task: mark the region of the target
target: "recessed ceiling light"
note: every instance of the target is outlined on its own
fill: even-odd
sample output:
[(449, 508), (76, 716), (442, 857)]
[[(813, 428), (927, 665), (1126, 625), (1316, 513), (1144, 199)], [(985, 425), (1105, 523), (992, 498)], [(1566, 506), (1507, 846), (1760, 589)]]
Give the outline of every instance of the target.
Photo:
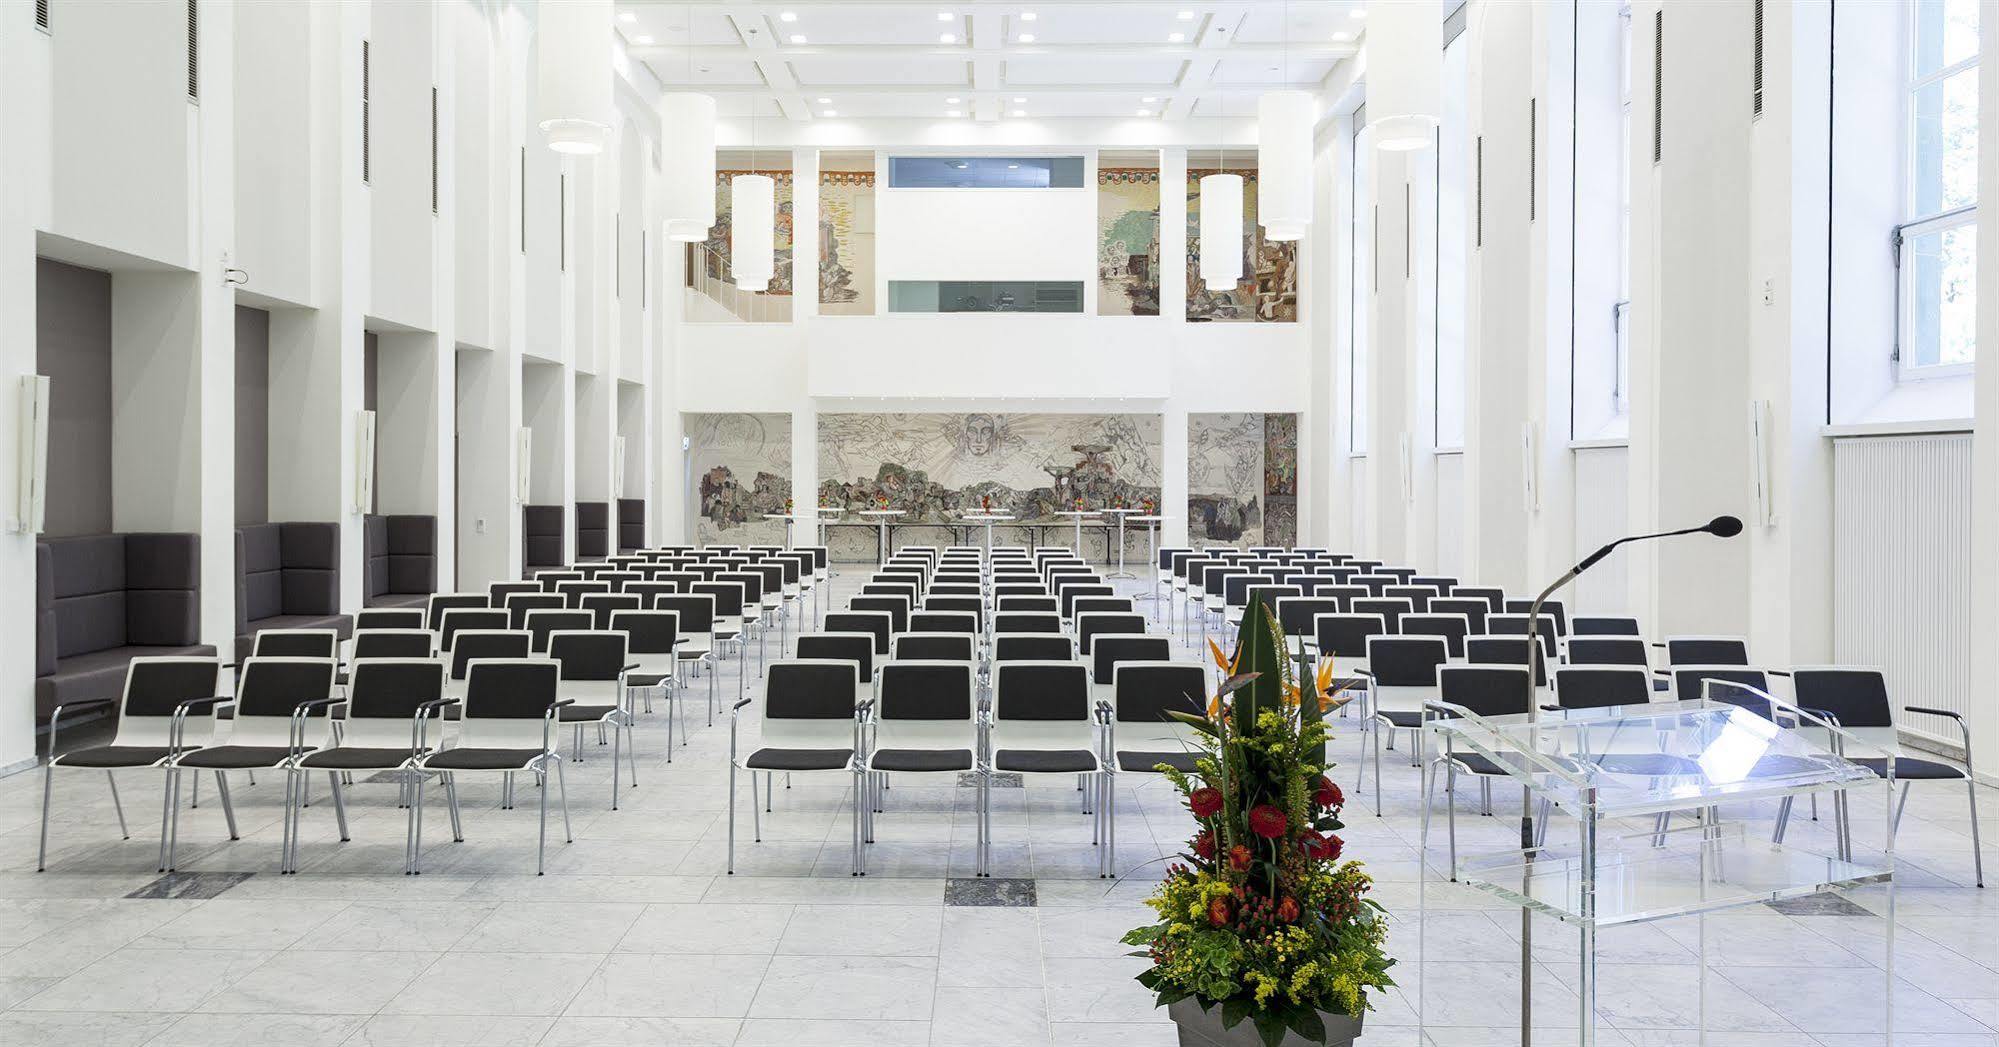
[(796, 45), (803, 45), (807, 43), (807, 37), (802, 34), (792, 34), (789, 39), (791, 44)]
[(828, 97), (820, 97), (816, 99), (818, 104), (826, 105), (831, 103), (832, 99)]
[(948, 97), (946, 100), (948, 105), (958, 105), (961, 101), (960, 97)]
[(1157, 97), (1153, 96), (1148, 96), (1141, 99), (1142, 102), (1149, 105), (1157, 102)]
[(1185, 21), (1192, 21), (1195, 17), (1195, 12), (1191, 10), (1181, 10), (1177, 15), (1178, 20)]
[(654, 44), (655, 40), (654, 36), (641, 34), (633, 38), (634, 43), (641, 46), (649, 46)]
[(946, 116), (956, 118), (962, 115), (961, 111), (957, 109), (951, 109), (946, 111)]
[(956, 16), (951, 12), (938, 12), (937, 16), (937, 20), (941, 22), (947, 22), (955, 20)]
[(1023, 33), (1018, 35), (1018, 41), (1022, 43), (1034, 43), (1036, 38), (1034, 34), (1030, 33)]
[(1351, 42), (1354, 38), (1354, 34), (1346, 31), (1339, 31), (1332, 34), (1332, 40), (1336, 42)]
[(1022, 21), (1035, 21), (1038, 17), (1037, 13), (1032, 11), (1024, 11), (1019, 16)]
[(1170, 43), (1180, 43), (1184, 42), (1186, 38), (1184, 33), (1178, 32), (1170, 33), (1168, 38)]
[(637, 20), (637, 15), (629, 11), (619, 13), (619, 20), (627, 24), (635, 23)]
[(1136, 116), (1141, 117), (1148, 117), (1152, 115), (1151, 110), (1146, 108), (1140, 108), (1136, 110)]
[(798, 21), (798, 16), (796, 12), (788, 11), (782, 11), (779, 16), (781, 22), (792, 23)]
[(943, 44), (956, 44), (956, 34), (948, 33), (944, 33), (939, 35), (939, 42)]

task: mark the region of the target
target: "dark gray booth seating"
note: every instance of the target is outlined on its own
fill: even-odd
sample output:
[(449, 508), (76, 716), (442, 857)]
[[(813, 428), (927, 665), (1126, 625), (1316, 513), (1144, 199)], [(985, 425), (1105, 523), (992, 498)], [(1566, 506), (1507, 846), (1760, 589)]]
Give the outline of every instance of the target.
[(563, 534), (566, 514), (563, 506), (549, 505), (525, 505), (523, 509), (523, 569), (541, 566), (566, 566), (563, 551)]
[(646, 535), (645, 524), (646, 504), (643, 499), (622, 498), (618, 500), (618, 549), (621, 554), (646, 548)]
[(364, 607), (424, 607), (437, 586), (437, 520), (432, 515), (366, 515), (364, 519)]
[(339, 524), (324, 522), (286, 522), (248, 525), (236, 530), (236, 657), (238, 661), (249, 655), (255, 634), (262, 629), (335, 629), (342, 638), (352, 635), (352, 616), (340, 614)]
[(37, 639), (35, 701), (37, 726), (45, 728), (57, 706), (95, 699), (116, 700), (122, 692), (127, 663), (136, 656), (215, 655), (214, 646), (199, 644), (199, 540), (195, 534), (134, 533), (54, 538), (37, 543)]
[(610, 502), (579, 502), (575, 504), (577, 535), (577, 559), (582, 560), (602, 559), (610, 555)]

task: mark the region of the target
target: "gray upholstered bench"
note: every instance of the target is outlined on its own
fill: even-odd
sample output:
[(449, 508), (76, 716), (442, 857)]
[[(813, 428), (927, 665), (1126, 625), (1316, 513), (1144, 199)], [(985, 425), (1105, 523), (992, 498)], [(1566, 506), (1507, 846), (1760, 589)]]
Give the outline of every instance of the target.
[(115, 701), (121, 696), (128, 663), (137, 656), (216, 655), (214, 646), (199, 644), (199, 539), (193, 534), (135, 533), (53, 538), (37, 544), (37, 651), (35, 705), (38, 729), (48, 726), (56, 708), (98, 700)]
[(364, 607), (424, 607), (437, 586), (437, 523), (435, 515), (369, 515), (364, 518)]
[(256, 632), (265, 629), (334, 629), (342, 639), (352, 634), (352, 616), (340, 613), (339, 525), (334, 523), (289, 522), (248, 525), (237, 529), (236, 544), (237, 586), (236, 618), (237, 632), (235, 657), (239, 662), (250, 654)]

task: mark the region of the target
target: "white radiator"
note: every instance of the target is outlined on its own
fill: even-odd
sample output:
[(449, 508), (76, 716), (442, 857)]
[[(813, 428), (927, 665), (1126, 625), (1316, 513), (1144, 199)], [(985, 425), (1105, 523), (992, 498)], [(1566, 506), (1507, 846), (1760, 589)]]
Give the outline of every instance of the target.
[(1891, 696), (1905, 729), (1957, 745), (1957, 729), (1935, 717), (1900, 714), (1903, 705), (1922, 705), (1969, 715), (1972, 692), (1970, 675), (1971, 435), (1955, 433), (1837, 439), (1834, 443), (1834, 655), (1839, 663), (1882, 667), (1887, 675)]

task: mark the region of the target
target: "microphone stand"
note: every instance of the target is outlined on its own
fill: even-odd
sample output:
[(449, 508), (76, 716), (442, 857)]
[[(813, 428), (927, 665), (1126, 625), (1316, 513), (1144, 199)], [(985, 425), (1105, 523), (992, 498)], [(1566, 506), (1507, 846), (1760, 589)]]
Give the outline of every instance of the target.
[[(1618, 547), (1628, 543), (1704, 532), (1717, 534), (1720, 518), (1706, 525), (1660, 533), (1629, 536), (1604, 545), (1564, 573), (1535, 597), (1528, 609), (1526, 626), (1529, 640), (1527, 718), (1530, 725), (1537, 723), (1539, 710), (1537, 681), (1542, 673), (1543, 647), (1538, 625), (1541, 610), (1547, 599), (1602, 560)], [(1521, 906), (1521, 1046), (1532, 1047), (1532, 935), (1531, 908)], [(1523, 783), (1519, 835), (1524, 861), (1522, 896), (1530, 897), (1535, 845), (1532, 787)], [(1580, 994), (1585, 1023), (1593, 1023), (1594, 964), (1585, 964)], [(1584, 818), (1594, 818), (1586, 809), (1577, 813)], [(1586, 898), (1583, 906), (1593, 910), (1593, 900)], [(1719, 536), (1730, 537), (1741, 529), (1738, 520), (1735, 531)]]

